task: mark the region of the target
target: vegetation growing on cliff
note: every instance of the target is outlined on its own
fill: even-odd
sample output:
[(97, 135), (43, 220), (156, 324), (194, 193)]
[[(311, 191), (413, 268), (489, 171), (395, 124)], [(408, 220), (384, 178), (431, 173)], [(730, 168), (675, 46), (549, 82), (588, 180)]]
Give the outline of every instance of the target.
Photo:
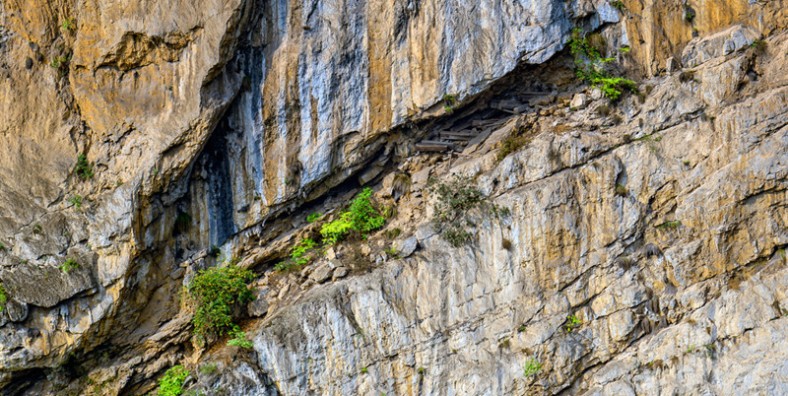
[(197, 274), (187, 288), (189, 294), (197, 305), (193, 321), (195, 335), (202, 338), (211, 335), (223, 335), (237, 327), (234, 322), (233, 312), (236, 308), (253, 300), (254, 296), (248, 285), (254, 278), (254, 273), (231, 263), (227, 266), (209, 268), (201, 271)]
[(378, 208), (374, 204), (371, 198), (373, 192), (371, 188), (364, 188), (352, 202), (349, 208), (341, 213), (338, 219), (322, 225), (320, 233), (322, 237), (323, 243), (327, 245), (333, 245), (344, 239), (351, 233), (355, 233), (364, 238), (372, 231), (382, 228), (385, 223), (386, 218)]
[(465, 176), (455, 175), (450, 181), (437, 183), (433, 181), (429, 193), (437, 195), (437, 201), (434, 207), (433, 223), (440, 232), (443, 238), (455, 247), (459, 247), (469, 242), (474, 235), (467, 230), (473, 226), (469, 216), (471, 211), (478, 209), (497, 216), (508, 214), (508, 209), (490, 203), (488, 199), (481, 191), (474, 187), (472, 178)]
[(74, 171), (79, 178), (83, 180), (87, 180), (93, 178), (94, 174), (92, 165), (88, 162), (87, 158), (83, 153), (78, 156), (77, 162), (75, 166)]
[(67, 273), (75, 269), (79, 269), (80, 265), (77, 261), (72, 258), (68, 258), (64, 263), (59, 266), (59, 268), (62, 272)]
[(302, 266), (310, 263), (314, 257), (312, 250), (318, 245), (312, 238), (304, 238), (291, 249), (290, 258), (275, 265), (275, 270), (279, 271), (283, 271)]
[(157, 396), (179, 396), (183, 394), (183, 386), (190, 373), (183, 365), (176, 365), (167, 370), (159, 381), (159, 386), (157, 392)]
[(0, 283), (0, 313), (2, 313), (5, 309), (7, 303), (8, 297), (5, 290), (4, 286)]
[(614, 102), (619, 99), (625, 89), (633, 92), (637, 92), (637, 84), (632, 80), (622, 77), (613, 76), (608, 69), (614, 58), (606, 58), (602, 56), (599, 50), (590, 44), (579, 28), (575, 28), (572, 33), (572, 37), (569, 44), (571, 53), (574, 57), (574, 61), (576, 68), (576, 74), (578, 78), (591, 84), (592, 86), (599, 87), (605, 96)]

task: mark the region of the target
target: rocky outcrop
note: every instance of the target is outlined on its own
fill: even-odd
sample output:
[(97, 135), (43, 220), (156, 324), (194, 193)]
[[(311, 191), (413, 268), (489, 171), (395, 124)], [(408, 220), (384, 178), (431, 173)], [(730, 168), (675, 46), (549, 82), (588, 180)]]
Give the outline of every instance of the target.
[[(780, 369), (781, 351), (766, 348), (763, 339), (783, 337), (785, 217), (785, 38), (785, 11), (779, 2), (706, 4), (510, 1), (461, 2), (440, 0), (336, 2), (252, 1), (82, 3), (56, 0), (35, 7), (5, 2), (0, 9), (0, 84), (6, 94), (0, 125), (0, 281), (10, 300), (0, 315), (0, 389), (9, 394), (135, 394), (151, 390), (151, 378), (178, 361), (193, 367), (217, 360), (219, 371), (195, 376), (194, 388), (229, 390), (233, 394), (367, 393), (371, 392), (484, 394), (546, 392), (652, 393), (653, 388), (691, 393), (782, 389), (783, 382), (766, 374)], [(217, 256), (237, 256), (261, 275), (246, 330), (254, 336), (255, 352), (236, 357), (231, 349), (203, 351), (189, 344), (190, 306), (176, 298), (195, 270), (218, 262)], [(392, 247), (378, 234), (367, 244), (342, 248), (300, 274), (278, 275), (268, 267), (307, 226), (301, 219), (313, 208), (331, 211), (352, 195), (356, 184), (377, 184), (381, 198), (398, 200), (398, 214), (389, 225), (405, 231)], [(431, 198), (424, 186), (429, 176), (470, 173), (484, 192), (512, 211), (500, 221), (477, 215), (478, 241), (467, 248), (452, 249), (429, 226)], [(584, 91), (583, 105), (566, 108), (577, 87), (562, 51), (574, 26), (599, 31), (597, 43), (630, 71), (654, 77), (640, 85), (644, 103), (632, 96), (612, 110), (595, 90)], [(419, 154), (413, 143), (444, 128), (475, 121), (486, 127), (460, 154)], [(496, 149), (517, 124), (534, 128), (526, 146), (499, 161)], [(518, 87), (541, 95), (515, 111), (491, 103), (516, 97)], [(530, 358), (541, 362), (541, 375), (523, 377), (523, 364)], [(735, 366), (763, 350), (764, 360), (746, 371)], [(583, 323), (569, 332), (560, 329), (569, 314)], [(68, 257), (79, 264), (74, 270), (62, 267)]]
[[(786, 163), (788, 81), (774, 73), (785, 65), (786, 43), (782, 35), (768, 41), (768, 55), (755, 55), (746, 41), (733, 47), (717, 35), (694, 42), (684, 51), (687, 59), (717, 53), (693, 69), (644, 83), (656, 87), (641, 105), (632, 97), (610, 115), (600, 117), (601, 100), (591, 104), (587, 110), (570, 112), (564, 107), (538, 120), (538, 133), (525, 149), (498, 162), (494, 152), (496, 136), (509, 133), (510, 127), (496, 132), (478, 153), (434, 165), (431, 174), (465, 173), (476, 176), (479, 187), (512, 212), (504, 219), (477, 217), (478, 241), (467, 248), (453, 248), (426, 224), (421, 198), (411, 195), (399, 202), (398, 211), (413, 226), (421, 249), (412, 257), (383, 264), (365, 275), (308, 290), (293, 303), (278, 306), (254, 327), (258, 368), (269, 376), (282, 394), (534, 394), (568, 392), (574, 394), (702, 394), (785, 393), (787, 381), (779, 375), (788, 356), (772, 344), (786, 336), (786, 300), (781, 286), (786, 278)], [(523, 375), (524, 365), (534, 358), (542, 367), (535, 375)], [(724, 34), (742, 38), (750, 33), (740, 27)], [(608, 123), (615, 117), (631, 120), (615, 126)], [(714, 93), (703, 86), (730, 87)], [(694, 72), (692, 81), (681, 75)]]

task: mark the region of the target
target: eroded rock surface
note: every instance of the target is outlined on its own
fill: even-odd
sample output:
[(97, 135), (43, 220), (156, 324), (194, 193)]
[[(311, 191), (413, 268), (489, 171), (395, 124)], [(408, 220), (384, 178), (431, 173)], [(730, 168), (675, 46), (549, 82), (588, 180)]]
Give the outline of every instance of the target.
[[(0, 124), (0, 279), (9, 301), (0, 315), (0, 388), (7, 394), (145, 394), (162, 371), (181, 362), (193, 371), (190, 389), (235, 394), (521, 394), (566, 392), (596, 394), (788, 394), (784, 350), (772, 347), (785, 337), (786, 233), (786, 94), (786, 14), (781, 2), (728, 1), (720, 3), (505, 1), (233, 1), (78, 2), (53, 0), (0, 5), (0, 86), (5, 94)], [(235, 255), (260, 275), (244, 329), (254, 338), (253, 351), (216, 347), (206, 351), (190, 342), (190, 304), (177, 298), (196, 271)], [(315, 229), (302, 220), (315, 209), (331, 214), (352, 196), (357, 183), (375, 185), (381, 198), (399, 205), (385, 232), (327, 251), (328, 256), (294, 274), (278, 275), (270, 266), (300, 236)], [(454, 172), (472, 175), (482, 191), (512, 213), (497, 220), (474, 212), (478, 239), (464, 248), (451, 247), (429, 223), (433, 202), (426, 181)], [(572, 79), (571, 60), (561, 53), (575, 25), (597, 33), (594, 41), (632, 75), (642, 72), (641, 94), (611, 106), (598, 89), (583, 89)], [(418, 153), (416, 142), (459, 124), (479, 127), (464, 149), (438, 154)], [(507, 136), (524, 124), (529, 128), (527, 143), (498, 158)], [(542, 366), (535, 375), (524, 375), (524, 365), (533, 359)], [(218, 361), (211, 374), (196, 368)], [(63, 269), (66, 259), (76, 259), (77, 268)], [(567, 331), (568, 315), (581, 322)]]

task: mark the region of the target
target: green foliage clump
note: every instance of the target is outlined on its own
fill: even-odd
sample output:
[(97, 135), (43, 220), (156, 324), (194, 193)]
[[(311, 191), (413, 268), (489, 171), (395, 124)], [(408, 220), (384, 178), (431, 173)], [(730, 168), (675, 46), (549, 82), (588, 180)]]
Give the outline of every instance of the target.
[(72, 31), (76, 29), (76, 22), (74, 18), (66, 18), (61, 24), (61, 29), (65, 31)]
[(524, 128), (515, 128), (501, 143), (501, 145), (497, 155), (497, 160), (501, 161), (510, 154), (517, 151), (530, 142), (530, 136), (525, 134)]
[(207, 363), (200, 366), (199, 370), (200, 374), (206, 375), (212, 375), (217, 373), (218, 371), (218, 365), (215, 363)]
[(575, 314), (567, 316), (566, 323), (564, 327), (566, 331), (567, 332), (571, 332), (582, 324), (582, 322)]
[(673, 221), (667, 221), (663, 223), (656, 226), (656, 228), (665, 229), (675, 229), (681, 226), (682, 225), (681, 221), (675, 220)]
[(350, 233), (355, 232), (364, 238), (372, 231), (382, 228), (385, 223), (386, 218), (374, 205), (371, 198), (373, 192), (371, 188), (364, 188), (352, 202), (349, 208), (341, 213), (338, 219), (322, 225), (320, 233), (322, 237), (323, 243), (327, 245), (334, 245), (349, 235)]
[(77, 261), (72, 258), (68, 258), (64, 263), (59, 266), (59, 268), (62, 272), (67, 273), (68, 273), (72, 270), (80, 268), (80, 265)]
[(613, 62), (615, 58), (603, 58), (598, 49), (594, 48), (583, 35), (581, 29), (577, 28), (572, 31), (572, 38), (569, 44), (571, 54), (573, 55), (576, 68), (576, 74), (579, 79), (587, 82), (593, 86), (600, 88), (604, 95), (612, 101), (618, 100), (623, 93), (623, 90), (628, 90), (632, 92), (637, 92), (637, 84), (632, 80), (626, 78), (613, 76), (607, 69), (607, 65)]
[(447, 114), (452, 114), (457, 103), (457, 100), (455, 95), (449, 94), (445, 94), (442, 99), (444, 108)]
[(311, 224), (312, 223), (314, 223), (318, 221), (322, 218), (323, 215), (321, 213), (315, 212), (316, 213), (312, 213), (307, 216), (306, 221)]
[(187, 288), (188, 292), (197, 305), (193, 321), (195, 335), (203, 337), (209, 334), (222, 335), (235, 328), (233, 320), (233, 311), (235, 307), (252, 301), (254, 296), (248, 285), (254, 278), (254, 273), (231, 263), (223, 267), (214, 267), (199, 271)]
[(612, 0), (610, 3), (610, 5), (622, 12), (626, 9), (625, 4), (620, 0)]
[(305, 238), (291, 249), (290, 258), (289, 260), (283, 261), (275, 265), (274, 269), (278, 271), (285, 271), (294, 268), (309, 264), (314, 257), (310, 253), (318, 244), (311, 238)]
[(628, 194), (628, 190), (625, 185), (620, 184), (616, 184), (615, 189), (615, 194), (619, 196), (625, 196)]
[(92, 179), (94, 175), (93, 169), (92, 165), (88, 162), (87, 158), (84, 154), (80, 154), (77, 159), (77, 163), (75, 166), (74, 171), (80, 179), (85, 180)]
[(245, 349), (250, 349), (253, 347), (253, 343), (248, 339), (246, 333), (240, 329), (241, 328), (235, 325), (230, 332), (230, 336), (231, 338), (227, 343), (228, 346), (234, 346), (239, 347)]
[(684, 20), (689, 23), (692, 23), (694, 20), (696, 15), (694, 10), (691, 8), (687, 6), (685, 9), (684, 16)]
[(5, 289), (3, 285), (1, 283), (0, 285), (0, 314), (5, 309), (8, 299), (8, 297)]
[(5, 243), (0, 242), (0, 252), (5, 252), (7, 249), (5, 245), (3, 244)]
[(537, 375), (542, 369), (542, 365), (537, 359), (532, 357), (527, 360), (524, 366), (524, 376), (528, 377)]
[(176, 365), (167, 370), (163, 376), (159, 381), (159, 386), (157, 392), (158, 396), (179, 396), (183, 394), (183, 386), (190, 373), (183, 365)]
[(454, 247), (459, 247), (469, 242), (473, 236), (467, 229), (472, 225), (469, 219), (469, 212), (475, 209), (479, 209), (490, 212), (496, 216), (508, 214), (508, 209), (488, 203), (488, 198), (484, 196), (480, 190), (473, 186), (473, 180), (466, 176), (455, 175), (448, 183), (434, 183), (430, 188), (430, 194), (437, 194), (437, 201), (434, 207), (433, 223), (445, 239)]
[(78, 209), (81, 208), (83, 200), (83, 196), (76, 194), (78, 195), (74, 195), (68, 199), (68, 202), (76, 208)]

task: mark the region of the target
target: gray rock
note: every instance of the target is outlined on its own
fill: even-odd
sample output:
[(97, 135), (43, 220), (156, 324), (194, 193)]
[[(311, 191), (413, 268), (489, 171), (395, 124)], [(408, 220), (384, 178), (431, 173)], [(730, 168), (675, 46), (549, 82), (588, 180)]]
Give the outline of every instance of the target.
[(398, 253), (401, 258), (409, 257), (412, 253), (413, 254), (418, 247), (418, 240), (415, 236), (411, 236), (403, 241), (401, 243), (398, 247)]
[(27, 317), (29, 312), (27, 304), (19, 302), (13, 299), (12, 299), (7, 302), (5, 309), (7, 315), (9, 319), (13, 322), (20, 322), (24, 321)]
[(310, 276), (310, 279), (317, 283), (322, 283), (330, 279), (332, 275), (333, 270), (331, 266), (326, 263), (322, 263), (317, 266)]
[(335, 280), (343, 278), (347, 276), (349, 272), (349, 270), (345, 267), (337, 267), (334, 271), (333, 273), (332, 280)]
[(585, 108), (588, 103), (588, 100), (586, 95), (582, 93), (579, 93), (575, 94), (571, 102), (570, 103), (570, 108), (575, 110), (579, 110)]

